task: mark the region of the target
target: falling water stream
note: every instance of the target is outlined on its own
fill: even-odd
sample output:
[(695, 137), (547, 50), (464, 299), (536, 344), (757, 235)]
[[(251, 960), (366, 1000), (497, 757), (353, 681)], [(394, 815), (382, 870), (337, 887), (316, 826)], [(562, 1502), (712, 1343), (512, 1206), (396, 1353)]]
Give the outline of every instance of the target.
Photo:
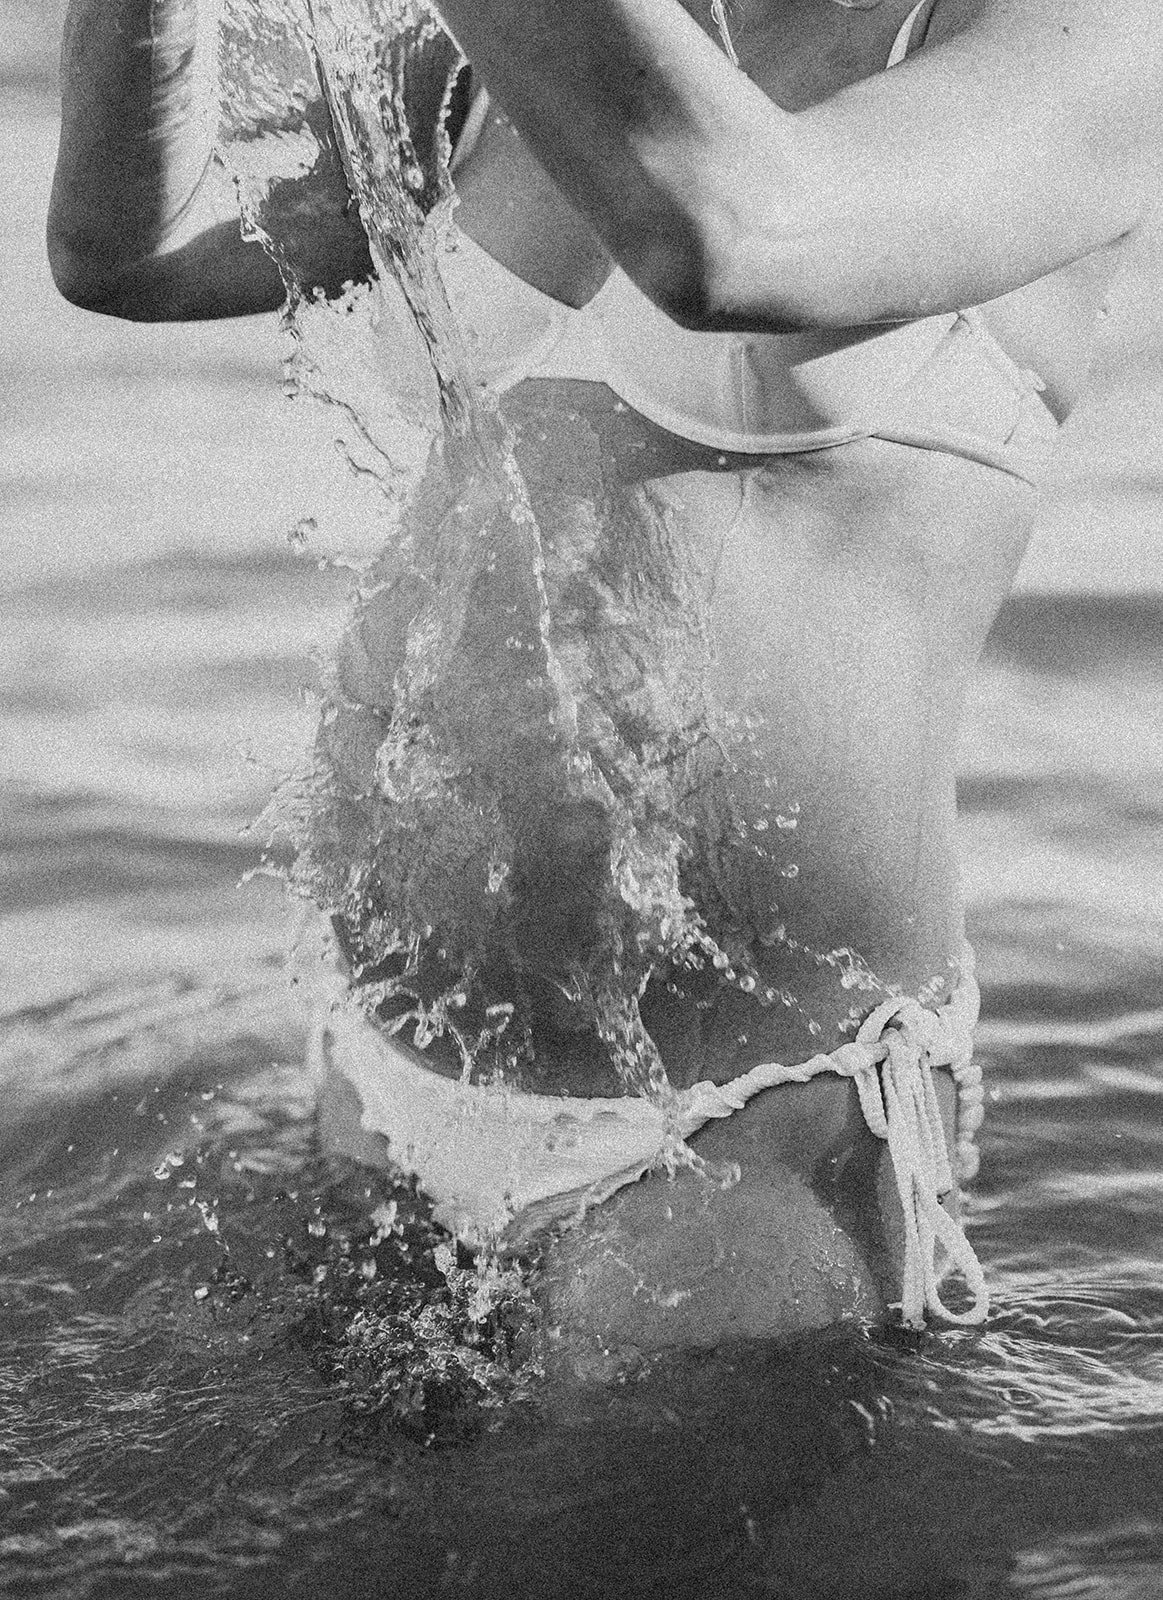
[[(331, 688), (312, 770), (281, 796), (297, 861), (292, 881), (348, 931), (365, 1002), (425, 1045), (435, 1034), (455, 1037), (466, 1069), (512, 1070), (529, 1051), (523, 996), (530, 984), (552, 985), (576, 1010), (574, 1026), (597, 1030), (627, 1086), (666, 1099), (667, 1074), (637, 1011), (643, 981), (659, 963), (715, 964), (730, 982), (746, 958), (717, 944), (681, 883), (692, 832), (683, 790), (684, 758), (709, 732), (700, 702), (698, 608), (669, 632), (688, 635), (684, 654), (657, 644), (631, 732), (618, 702), (626, 687), (593, 646), (564, 638), (550, 605), (551, 563), (508, 427), (493, 396), (479, 380), (444, 291), (440, 263), (459, 248), (444, 119), (463, 60), (428, 10), (410, 0), (368, 8), (352, 0), (324, 0), (282, 18), (282, 45), (272, 53), (270, 11), (232, 0), (225, 40), (225, 153), (238, 172), (248, 224), (267, 242), (290, 280), (291, 384), (337, 405), (349, 425), (351, 461), (384, 485), (384, 551), (365, 576)], [(317, 216), (303, 199), (287, 202), (337, 155), (370, 241), (374, 282), (330, 300), (305, 292), (296, 275)], [(553, 952), (523, 927), (551, 816), (557, 881), (589, 885), (591, 903), (583, 931)], [(304, 123), (304, 105), (322, 90), (338, 147), (325, 153)], [(254, 122), (257, 45), (266, 63), (281, 63), (283, 107), (273, 106), (269, 64)], [(649, 589), (651, 561), (644, 552), (641, 588)]]

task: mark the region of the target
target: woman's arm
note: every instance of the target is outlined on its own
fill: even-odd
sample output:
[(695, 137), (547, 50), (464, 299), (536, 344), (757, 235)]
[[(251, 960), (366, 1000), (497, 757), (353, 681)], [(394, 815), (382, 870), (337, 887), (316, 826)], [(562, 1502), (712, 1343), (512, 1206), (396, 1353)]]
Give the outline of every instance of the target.
[[(66, 298), (83, 307), (134, 320), (190, 320), (250, 314), (280, 307), (286, 295), (281, 273), (261, 245), (242, 237), (232, 185), (213, 155), (215, 33), (213, 19), (199, 18), (197, 0), (70, 0), (62, 56), (62, 131), (49, 215), (48, 251), (55, 282)], [(315, 116), (322, 158), (310, 180), (316, 193), (302, 258), (292, 264), (303, 286), (332, 289), (371, 270), (365, 239), (333, 154), (326, 117)]]
[(869, 77), (803, 113), (784, 113), (734, 67), (675, 0), (438, 0), (449, 26), (550, 173), (591, 221), (621, 265), (658, 304), (687, 326), (781, 330), (901, 320), (987, 301), (1125, 235), (1155, 206), (1163, 170), (1163, 7), (1153, 0), (945, 0), (938, 11), (943, 37), (896, 70)]

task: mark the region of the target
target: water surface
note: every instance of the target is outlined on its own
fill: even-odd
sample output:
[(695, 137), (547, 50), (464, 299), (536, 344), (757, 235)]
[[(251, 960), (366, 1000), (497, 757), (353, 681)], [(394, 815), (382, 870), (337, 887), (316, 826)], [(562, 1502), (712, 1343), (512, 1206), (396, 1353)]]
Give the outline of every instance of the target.
[[(900, 1341), (873, 1329), (661, 1359), (613, 1386), (565, 1397), (528, 1370), (518, 1293), (481, 1325), (470, 1317), (474, 1284), (443, 1256), (415, 1198), (321, 1163), (315, 1148), (303, 1016), (286, 970), (295, 919), (274, 883), (242, 880), (259, 855), (247, 826), (309, 732), (310, 641), (334, 630), (348, 579), (314, 559), (348, 537), (321, 530), (299, 551), (286, 532), (325, 497), (329, 445), (290, 450), (270, 329), (123, 330), (49, 306), (32, 223), (16, 236), (28, 276), (3, 318), (4, 595), (0, 605), (0, 964), (0, 1587), (22, 1596), (715, 1595), (950, 1600), (995, 1596), (1152, 1600), (1163, 1591), (1163, 1327), (1161, 741), (1163, 606), (1152, 596), (1023, 596), (1002, 613), (970, 709), (963, 754), (964, 864), (986, 998), (981, 1051), (991, 1098), (968, 1226), (995, 1288), (995, 1312), (983, 1332)], [(1071, 503), (1105, 506), (1099, 531), (1132, 566), (1159, 501), (1148, 460), (1109, 434), (1107, 490), (1092, 473)], [(53, 126), (41, 101), (6, 116), (5, 169), (32, 218)], [(1143, 358), (1127, 359), (1143, 403), (1159, 404)]]

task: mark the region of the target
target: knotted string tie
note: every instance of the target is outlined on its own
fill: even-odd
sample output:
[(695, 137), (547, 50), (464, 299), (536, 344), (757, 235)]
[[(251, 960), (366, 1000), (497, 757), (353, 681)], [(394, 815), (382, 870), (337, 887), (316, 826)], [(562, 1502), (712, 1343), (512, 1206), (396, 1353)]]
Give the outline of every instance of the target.
[[(766, 1062), (725, 1085), (702, 1082), (679, 1095), (679, 1120), (688, 1130), (738, 1111), (760, 1090), (793, 1082), (805, 1083), (827, 1071), (853, 1080), (866, 1124), (875, 1136), (886, 1142), (903, 1215), (904, 1239), (901, 1303), (903, 1324), (916, 1330), (925, 1326), (926, 1314), (951, 1325), (974, 1326), (985, 1320), (989, 1305), (983, 1270), (959, 1222), (939, 1204), (955, 1183), (933, 1077), (934, 1067), (950, 1066), (957, 1086), (957, 1167), (960, 1178), (971, 1179), (978, 1167), (973, 1139), (982, 1120), (983, 1100), (980, 1070), (972, 1061), (972, 1034), (980, 1000), (969, 957), (958, 990), (939, 1012), (928, 1011), (910, 996), (888, 999), (869, 1014), (851, 1042), (795, 1066)], [(946, 1266), (959, 1268), (973, 1301), (966, 1311), (952, 1312), (939, 1294), (944, 1272), (938, 1268), (938, 1250), (944, 1253)]]
[[(946, 1019), (921, 1007), (915, 999), (900, 996), (877, 1007), (863, 1022), (854, 1041), (833, 1053), (834, 1070), (854, 1080), (866, 1124), (874, 1135), (886, 1142), (903, 1215), (902, 1320), (908, 1328), (924, 1327), (926, 1313), (948, 1324), (971, 1326), (983, 1321), (989, 1308), (983, 1270), (959, 1222), (939, 1203), (955, 1186), (933, 1075), (934, 1065), (961, 1066), (959, 1109), (963, 1118), (973, 1106), (979, 1113), (969, 1121), (980, 1122), (980, 1086), (965, 1083), (966, 1074)], [(941, 1299), (938, 1246), (942, 1248), (949, 1264), (960, 1269), (973, 1300), (969, 1309), (954, 1313)], [(960, 1128), (959, 1148), (972, 1135)]]

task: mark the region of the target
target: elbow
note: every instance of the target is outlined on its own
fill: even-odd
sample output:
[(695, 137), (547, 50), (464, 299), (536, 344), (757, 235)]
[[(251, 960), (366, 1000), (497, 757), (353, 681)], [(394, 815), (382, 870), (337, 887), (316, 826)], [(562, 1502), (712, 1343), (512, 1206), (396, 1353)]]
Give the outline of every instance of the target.
[(80, 310), (131, 323), (151, 323), (189, 320), (189, 314), (181, 307), (159, 296), (127, 274), (111, 273), (89, 266), (66, 252), (53, 252), (51, 245), (48, 253), (50, 271), (55, 287), (68, 303)]
[(57, 223), (50, 212), (45, 241), (49, 270), (56, 289), (69, 304), (81, 310), (129, 322), (155, 322), (181, 319), (181, 311), (162, 290), (162, 285), (141, 265), (110, 259), (110, 253), (93, 249)]
[(664, 270), (648, 273), (638, 282), (650, 300), (681, 328), (698, 333), (717, 332), (734, 325), (725, 315), (724, 308), (714, 280), (705, 270), (705, 264), (700, 258), (674, 263), (666, 263)]
[(623, 223), (611, 241), (614, 258), (642, 292), (679, 327), (696, 332), (720, 331), (723, 327), (722, 275), (714, 266), (724, 253), (719, 229), (683, 206), (669, 205), (646, 215), (640, 212), (628, 227)]
[(899, 310), (855, 280), (848, 284), (829, 281), (826, 272), (814, 278), (809, 271), (792, 265), (765, 263), (762, 272), (747, 272), (739, 261), (727, 261), (717, 266), (715, 253), (702, 248), (678, 255), (654, 256), (643, 266), (623, 266), (647, 296), (678, 325), (693, 332), (743, 332), (784, 335), (812, 332), (834, 332), (911, 320), (924, 311)]
[(90, 280), (70, 270), (58, 271), (50, 267), (53, 282), (60, 295), (72, 306), (80, 310), (130, 320), (125, 310), (117, 305), (109, 294), (107, 287)]
[(640, 249), (620, 256), (621, 265), (647, 297), (677, 325), (693, 332), (715, 331), (721, 326), (717, 287), (708, 263), (708, 257), (697, 237), (682, 238), (673, 235), (650, 242)]
[(46, 242), (49, 270), (56, 289), (68, 303), (81, 310), (132, 320), (140, 320), (116, 289), (116, 277), (74, 248), (49, 221)]
[(92, 274), (86, 270), (83, 263), (53, 230), (50, 224), (46, 239), (48, 265), (53, 282), (59, 294), (72, 305), (84, 310), (98, 309), (98, 287)]
[(837, 285), (826, 272), (815, 271), (788, 239), (767, 236), (756, 243), (718, 206), (709, 216), (687, 212), (654, 229), (637, 230), (633, 239), (619, 241), (614, 253), (621, 266), (653, 303), (681, 328), (696, 332), (740, 331), (786, 334), (851, 327), (860, 320), (850, 286)]

